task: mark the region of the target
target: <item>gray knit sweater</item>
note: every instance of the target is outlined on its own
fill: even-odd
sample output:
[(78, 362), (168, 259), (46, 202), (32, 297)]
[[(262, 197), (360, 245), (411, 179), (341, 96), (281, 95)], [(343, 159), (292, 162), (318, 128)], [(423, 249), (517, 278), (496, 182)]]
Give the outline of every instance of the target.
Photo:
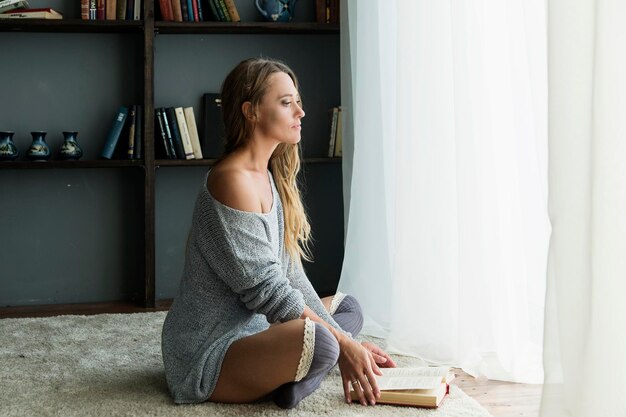
[(185, 264), (179, 291), (165, 320), (162, 332), (162, 352), (168, 387), (176, 403), (193, 403), (206, 401), (214, 390), (225, 354), (231, 343), (241, 338), (266, 330), (270, 323), (287, 321), (301, 317), (306, 304), (323, 319), (340, 331), (339, 326), (327, 312), (298, 262), (291, 268), (291, 259), (284, 246), (284, 218), (280, 197), (271, 172), (269, 174), (273, 196), (272, 208), (267, 214), (241, 211), (225, 205), (212, 197), (207, 188), (205, 176), (195, 205), (190, 234), (187, 244)]

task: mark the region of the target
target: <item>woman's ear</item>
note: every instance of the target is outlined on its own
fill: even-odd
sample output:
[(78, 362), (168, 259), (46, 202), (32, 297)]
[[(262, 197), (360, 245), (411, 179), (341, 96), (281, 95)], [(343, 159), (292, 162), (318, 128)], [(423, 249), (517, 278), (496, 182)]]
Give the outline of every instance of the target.
[(241, 108), (243, 113), (247, 120), (254, 122), (256, 121), (256, 115), (253, 109), (252, 104), (250, 101), (246, 101), (243, 103)]

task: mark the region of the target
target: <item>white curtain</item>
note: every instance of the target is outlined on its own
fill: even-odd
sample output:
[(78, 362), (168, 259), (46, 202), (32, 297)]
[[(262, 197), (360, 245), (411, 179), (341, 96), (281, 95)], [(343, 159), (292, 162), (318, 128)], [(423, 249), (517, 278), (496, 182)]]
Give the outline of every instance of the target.
[(545, 382), (541, 410), (541, 417), (626, 417), (626, 304), (624, 300), (626, 288), (626, 3), (622, 0), (548, 0), (549, 78), (549, 178), (550, 190), (549, 207), (553, 230), (550, 246), (546, 308), (545, 367)]
[(342, 0), (342, 104), (345, 118), (343, 167), (346, 235), (344, 264), (338, 290), (357, 296), (367, 314), (365, 333), (386, 337), (389, 351), (421, 357), (428, 362), (458, 365), (471, 374), (520, 382), (542, 382), (543, 316), (547, 254), (550, 228), (547, 210), (547, 97), (545, 0), (444, 1), (414, 0), (359, 1)]

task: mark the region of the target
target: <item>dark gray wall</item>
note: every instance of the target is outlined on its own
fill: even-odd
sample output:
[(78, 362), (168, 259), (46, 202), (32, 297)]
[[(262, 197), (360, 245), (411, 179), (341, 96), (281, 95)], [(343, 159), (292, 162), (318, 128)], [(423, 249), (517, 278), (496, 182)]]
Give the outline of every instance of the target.
[[(88, 169), (0, 170), (0, 306), (15, 305), (109, 301), (132, 298), (141, 268), (137, 261), (142, 239), (142, 180), (140, 168)], [(3, 98), (0, 102), (0, 130), (14, 130), (17, 147), (24, 153), (31, 143), (30, 130), (46, 130), (53, 151), (62, 143), (62, 130), (78, 130), (80, 143), (85, 151), (84, 159), (96, 159), (118, 107), (122, 104), (140, 103), (142, 99), (142, 34), (70, 34), (0, 33), (0, 45), (6, 51), (2, 66)], [(155, 44), (155, 106), (194, 106), (201, 129), (201, 97), (204, 92), (218, 92), (224, 76), (239, 61), (251, 56), (264, 56), (282, 59), (294, 69), (300, 81), (306, 116), (303, 120), (303, 150), (306, 157), (325, 156), (328, 131), (326, 109), (339, 104), (339, 36), (333, 35), (158, 35)], [(174, 297), (182, 270), (185, 240), (188, 232), (193, 205), (206, 167), (169, 168), (158, 169), (156, 195), (156, 291), (158, 299)], [(313, 227), (315, 263), (304, 265), (310, 278), (321, 294), (335, 291), (343, 256), (343, 217), (340, 164), (312, 164), (303, 166), (304, 196)], [(300, 0), (296, 7), (296, 21), (314, 21), (314, 0)], [(76, 3), (64, 0), (46, 4), (63, 12), (67, 18), (79, 16)], [(251, 1), (236, 1), (243, 20), (259, 20)], [(43, 0), (31, 0), (31, 7), (45, 7)]]

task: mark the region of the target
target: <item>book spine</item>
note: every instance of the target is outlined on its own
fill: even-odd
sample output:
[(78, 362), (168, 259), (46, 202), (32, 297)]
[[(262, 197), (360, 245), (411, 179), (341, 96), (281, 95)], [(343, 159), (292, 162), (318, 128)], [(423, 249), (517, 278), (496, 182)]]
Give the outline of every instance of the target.
[(125, 20), (126, 14), (126, 8), (127, 0), (117, 0), (116, 15), (117, 20)]
[(155, 111), (155, 119), (158, 125), (158, 130), (161, 137), (164, 150), (164, 156), (168, 159), (173, 159), (169, 146), (164, 124), (163, 119), (163, 114), (161, 108), (157, 108)]
[(183, 110), (186, 123), (195, 159), (202, 159), (203, 156), (200, 143), (199, 138), (193, 107), (187, 107), (183, 109)]
[[(134, 8), (134, 4), (135, 0), (127, 0), (127, 4), (126, 11), (125, 20), (133, 20)], [(110, 0), (106, 0), (108, 1)]]
[(116, 7), (117, 5), (116, 0), (106, 0), (106, 20), (115, 20), (116, 18)]
[(335, 23), (333, 24), (339, 23), (339, 0), (330, 0), (330, 23)]
[(97, 18), (97, 9), (96, 0), (89, 0), (89, 20), (96, 20)]
[(105, 20), (105, 0), (96, 0), (97, 9), (96, 10), (96, 14), (97, 20)]
[(228, 14), (231, 19), (232, 22), (240, 22), (240, 16), (234, 2), (234, 0), (223, 0), (224, 3), (227, 9)]
[(185, 159), (194, 159), (194, 155), (193, 148), (190, 138), (188, 129), (184, 114), (184, 111), (182, 107), (176, 107), (175, 112), (176, 119), (180, 132), (181, 139), (183, 146)]
[(211, 0), (207, 0), (213, 16), (215, 21), (220, 21), (220, 17), (217, 9), (214, 2)]
[(330, 2), (331, 4), (331, 0), (325, 0), (325, 15), (326, 15), (325, 19), (325, 23), (330, 23), (330, 19), (331, 7)]
[(343, 132), (342, 134), (343, 126), (343, 118), (342, 109), (340, 106), (338, 112), (337, 128), (335, 144), (334, 155), (336, 157), (342, 157), (342, 140)]
[(101, 153), (101, 157), (105, 159), (111, 159), (116, 147), (119, 140), (120, 135), (124, 126), (125, 122), (128, 112), (128, 107), (120, 106), (118, 113), (111, 128), (105, 141), (103, 149)]
[(170, 132), (172, 139), (172, 141), (177, 159), (186, 159), (179, 126), (177, 120), (174, 108), (170, 107), (165, 109), (166, 122), (169, 127)]
[(187, 5), (187, 0), (179, 0), (180, 5), (181, 9), (181, 13), (182, 21), (187, 21), (189, 20), (188, 16)]
[(81, 0), (81, 19), (84, 20), (89, 20), (89, 0)]
[(198, 0), (192, 0), (193, 19), (194, 22), (198, 22), (199, 21), (198, 8)]
[(136, 114), (135, 144), (134, 150), (133, 159), (142, 159), (142, 154), (143, 128), (143, 123), (144, 119), (143, 110), (143, 105), (137, 105)]
[(165, 108), (162, 108), (162, 117), (164, 129), (167, 141), (167, 144), (170, 151), (170, 159), (177, 159), (176, 149), (174, 143), (171, 128), (168, 122), (167, 113)]
[(198, 10), (199, 21), (204, 21), (203, 8), (202, 4), (202, 0), (197, 0), (197, 4)]
[(204, 131), (203, 130), (202, 153), (208, 158), (216, 158), (222, 155), (224, 151), (223, 134), (224, 136), (224, 127), (221, 115), (221, 99), (220, 94), (214, 93), (207, 93), (203, 95), (204, 113), (203, 125)]
[(133, 159), (135, 144), (136, 119), (136, 114), (137, 106), (132, 104), (128, 117), (129, 130), (128, 131), (128, 136), (127, 159)]
[(192, 22), (194, 21), (193, 12), (193, 7), (192, 0), (187, 0), (187, 5), (188, 21)]
[(164, 21), (172, 21), (173, 19), (173, 13), (170, 0), (159, 0), (159, 4), (161, 13), (161, 20)]
[(232, 21), (225, 4), (224, 1), (225, 0), (215, 0), (218, 2), (222, 12), (221, 12), (226, 22), (230, 22)]
[(182, 14), (181, 4), (180, 0), (171, 0), (171, 4), (173, 12), (173, 15), (174, 21), (181, 22), (183, 21)]
[(334, 154), (334, 149), (336, 134), (337, 121), (338, 111), (337, 107), (332, 108), (332, 116), (330, 133), (330, 137), (328, 153), (328, 157), (332, 157)]
[(319, 23), (326, 23), (326, 0), (316, 0), (316, 22)]
[(133, 20), (137, 21), (141, 20), (142, 0), (135, 0), (135, 4), (133, 16)]

